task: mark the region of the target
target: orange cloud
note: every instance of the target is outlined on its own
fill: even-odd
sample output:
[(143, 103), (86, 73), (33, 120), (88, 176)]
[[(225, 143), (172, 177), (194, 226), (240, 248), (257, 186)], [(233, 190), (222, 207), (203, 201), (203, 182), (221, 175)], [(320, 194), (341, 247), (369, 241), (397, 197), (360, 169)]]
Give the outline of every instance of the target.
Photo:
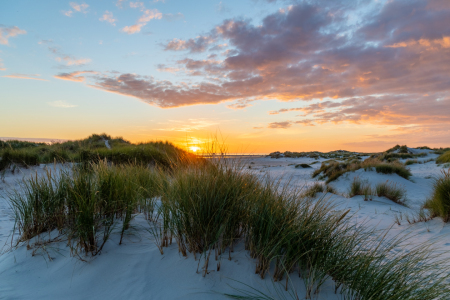
[(79, 66), (84, 65), (92, 61), (90, 60), (92, 59), (83, 58), (79, 59), (75, 59), (75, 58), (68, 56), (64, 56), (66, 57), (56, 57), (55, 60), (59, 62), (65, 62), (67, 66)]
[(48, 80), (40, 78), (38, 78), (39, 74), (20, 74), (17, 73), (13, 74), (2, 76), (3, 77), (18, 79), (24, 79), (35, 80), (44, 81), (48, 81)]
[(98, 74), (98, 72), (92, 71), (78, 71), (74, 72), (68, 73), (63, 73), (53, 76), (58, 79), (72, 81), (77, 82), (81, 82), (85, 81), (85, 77), (83, 76), (79, 76), (82, 74)]
[(139, 32), (140, 32), (141, 28), (147, 24), (150, 20), (155, 19), (161, 19), (163, 14), (156, 9), (148, 9), (146, 10), (145, 10), (143, 15), (138, 19), (136, 24), (129, 26), (125, 26), (121, 31), (126, 33), (129, 34), (133, 34)]

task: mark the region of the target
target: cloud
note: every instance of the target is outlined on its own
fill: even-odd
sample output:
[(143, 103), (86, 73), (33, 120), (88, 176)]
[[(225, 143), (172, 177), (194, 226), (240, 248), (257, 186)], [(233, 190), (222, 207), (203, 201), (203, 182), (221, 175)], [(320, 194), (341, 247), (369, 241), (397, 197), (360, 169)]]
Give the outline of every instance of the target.
[(184, 40), (176, 39), (176, 38), (167, 43), (164, 50), (179, 51), (188, 50), (192, 53), (199, 52), (204, 52), (207, 48), (207, 46), (213, 42), (214, 42), (214, 38), (207, 36), (199, 36), (194, 39), (190, 39), (186, 41)]
[(58, 100), (60, 101), (47, 102), (47, 104), (53, 107), (64, 108), (70, 108), (77, 107), (77, 105), (74, 105), (62, 100)]
[(136, 24), (129, 26), (125, 26), (121, 31), (126, 33), (129, 34), (133, 34), (141, 31), (141, 28), (147, 24), (150, 20), (155, 19), (161, 19), (162, 17), (162, 13), (161, 13), (156, 9), (148, 9), (146, 10), (145, 10), (143, 15), (138, 19)]
[(85, 13), (86, 15), (89, 5), (84, 3), (80, 4), (79, 4), (75, 2), (71, 2), (68, 4), (72, 7), (73, 11), (72, 10), (62, 11), (63, 14), (68, 17), (71, 17), (74, 12), (78, 12)]
[(25, 74), (15, 73), (13, 74), (2, 76), (3, 77), (18, 79), (39, 80), (37, 81), (48, 81), (48, 80), (40, 78), (39, 79), (40, 74)]
[(143, 2), (135, 1), (137, 2), (130, 2), (129, 5), (131, 8), (138, 8), (142, 10), (145, 10), (145, 7)]
[(56, 57), (55, 60), (59, 62), (63, 62), (68, 66), (81, 66), (89, 63), (90, 61), (91, 63), (91, 59), (85, 58), (76, 59), (76, 58), (69, 56), (65, 56), (63, 57)]
[[(330, 122), (334, 124), (344, 123), (401, 126), (429, 126), (449, 124), (450, 98), (450, 8), (446, 1), (417, 0), (365, 1), (316, 1), (297, 2), (267, 15), (259, 22), (242, 18), (231, 18), (223, 21), (195, 37), (184, 39), (172, 39), (162, 46), (168, 51), (186, 51), (175, 67), (181, 75), (197, 76), (194, 82), (189, 84), (177, 80), (169, 81), (143, 75), (126, 73), (112, 74), (83, 74), (87, 85), (106, 91), (137, 98), (150, 104), (165, 108), (201, 104), (215, 104), (226, 101), (275, 99), (281, 102), (303, 101), (296, 107), (279, 109), (268, 113), (275, 114), (297, 111), (302, 113), (302, 121), (289, 116), (289, 121), (271, 123), (269, 128), (286, 128), (297, 125), (318, 125)], [(204, 53), (204, 57), (215, 54), (208, 59), (199, 59), (197, 53)], [(222, 53), (211, 53), (224, 44)]]
[(84, 3), (80, 4), (73, 2), (71, 2), (70, 5), (75, 11), (85, 13), (87, 12), (87, 8), (90, 6)]
[(105, 12), (101, 18), (98, 20), (103, 21), (109, 22), (111, 25), (115, 26), (115, 22), (118, 20), (113, 17), (113, 13), (108, 11), (105, 11)]
[(6, 69), (4, 66), (3, 60), (0, 58), (0, 71), (5, 71)]
[(164, 64), (158, 64), (157, 66), (157, 70), (160, 72), (167, 72), (175, 74), (176, 73), (180, 71), (180, 69), (178, 68), (172, 67), (168, 67)]
[(122, 3), (128, 0), (117, 0), (116, 5), (117, 7), (122, 8)]
[(210, 121), (206, 119), (190, 119), (186, 121), (180, 121), (170, 120), (166, 123), (163, 125), (168, 125), (168, 127), (162, 129), (158, 129), (158, 130), (165, 131), (169, 131), (188, 132), (197, 131), (218, 124), (217, 122)]
[(173, 13), (166, 13), (168, 14), (163, 14), (162, 18), (165, 20), (170, 21), (176, 21), (184, 19), (184, 15), (181, 13), (171, 14)]
[(92, 71), (74, 71), (76, 72), (66, 73), (61, 73), (57, 75), (54, 76), (55, 78), (63, 80), (73, 81), (78, 82), (82, 82), (86, 80), (85, 76), (80, 76), (83, 74), (98, 74), (98, 72)]
[(250, 103), (252, 101), (248, 100), (240, 100), (235, 103), (228, 105), (227, 107), (231, 109), (236, 110), (244, 109), (244, 108), (252, 106)]
[(78, 66), (82, 66), (91, 62), (91, 59), (87, 58), (76, 58), (71, 55), (66, 54), (62, 52), (60, 48), (57, 46), (50, 46), (48, 45), (53, 44), (53, 41), (49, 40), (42, 40), (37, 44), (46, 45), (47, 45), (47, 49), (54, 55), (54, 59), (58, 62), (60, 63), (64, 63), (66, 67)]
[(67, 11), (62, 11), (62, 12), (65, 16), (70, 17), (72, 16), (73, 11), (69, 10)]
[(285, 121), (281, 122), (274, 122), (269, 124), (268, 127), (268, 128), (275, 129), (286, 129), (292, 126), (292, 122), (290, 121)]
[(28, 33), (24, 30), (23, 30), (16, 26), (5, 27), (5, 26), (0, 25), (0, 44), (7, 45), (9, 45), (9, 43), (8, 39), (12, 37), (19, 35)]
[(37, 43), (41, 45), (42, 44), (48, 45), (53, 43), (53, 40), (49, 39), (50, 40), (41, 40)]

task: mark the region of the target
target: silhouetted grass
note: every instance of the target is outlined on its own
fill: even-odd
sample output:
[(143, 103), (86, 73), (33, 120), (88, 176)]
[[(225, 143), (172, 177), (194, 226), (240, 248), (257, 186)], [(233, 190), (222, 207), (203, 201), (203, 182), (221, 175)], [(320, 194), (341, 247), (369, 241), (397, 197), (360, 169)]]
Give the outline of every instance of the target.
[[(43, 145), (18, 148), (6, 148), (0, 151), (0, 171), (14, 164), (25, 166), (37, 165), (41, 163), (55, 163), (73, 162), (86, 164), (95, 163), (105, 159), (109, 162), (117, 164), (132, 163), (138, 162), (146, 164), (159, 165), (167, 167), (174, 167), (191, 163), (198, 160), (196, 156), (181, 149), (168, 142), (155, 142), (141, 143), (137, 145), (128, 142), (119, 137), (114, 139), (105, 134), (99, 135), (94, 134), (83, 140), (75, 141), (71, 141), (49, 145)], [(109, 141), (113, 149), (108, 149), (105, 145), (105, 140)]]

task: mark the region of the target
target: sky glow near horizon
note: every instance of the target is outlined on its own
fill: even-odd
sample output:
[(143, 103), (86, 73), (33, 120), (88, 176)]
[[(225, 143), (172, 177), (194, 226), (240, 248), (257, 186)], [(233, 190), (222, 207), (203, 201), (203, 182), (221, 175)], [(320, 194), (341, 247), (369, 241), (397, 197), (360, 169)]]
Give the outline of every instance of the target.
[(1, 1), (0, 6), (0, 137), (64, 139), (81, 139), (93, 133), (106, 133), (133, 141), (168, 140), (181, 146), (196, 147), (216, 137), (227, 145), (230, 152), (264, 153), (274, 151), (327, 151), (341, 149), (370, 152), (384, 150), (396, 144), (437, 147), (450, 145), (450, 0), (335, 1), (271, 1), (259, 0), (237, 1), (131, 1), (116, 1)]

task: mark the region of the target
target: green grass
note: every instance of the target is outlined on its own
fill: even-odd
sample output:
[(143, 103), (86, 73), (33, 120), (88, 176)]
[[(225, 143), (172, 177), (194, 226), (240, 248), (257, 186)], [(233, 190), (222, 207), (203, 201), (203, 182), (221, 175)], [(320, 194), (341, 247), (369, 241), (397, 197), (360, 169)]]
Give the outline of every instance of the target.
[(15, 149), (32, 148), (40, 146), (44, 146), (47, 144), (43, 143), (39, 143), (23, 141), (15, 140), (10, 140), (4, 141), (0, 140), (0, 150), (3, 149)]
[(413, 159), (408, 159), (405, 163), (406, 167), (408, 165), (416, 164), (420, 162), (416, 159), (412, 160)]
[(362, 181), (359, 177), (355, 177), (352, 182), (349, 191), (349, 197), (353, 197), (357, 195), (363, 195), (365, 201), (369, 200), (374, 193), (371, 187), (369, 182), (365, 181)]
[(86, 172), (83, 168), (76, 168), (59, 172), (48, 171), (44, 177), (33, 177), (22, 182), (21, 189), (11, 194), (10, 199), (12, 208), (15, 214), (15, 229), (20, 235), (20, 241), (26, 241), (37, 235), (57, 229), (66, 235), (74, 255), (78, 255), (83, 252), (87, 254), (95, 255), (99, 253), (119, 219), (122, 227), (121, 236), (127, 230), (133, 214), (139, 210), (148, 214), (153, 212), (155, 203), (151, 199), (158, 195), (157, 188), (159, 180), (159, 173), (138, 165), (109, 166), (104, 161), (91, 166)]
[[(172, 168), (181, 165), (192, 163), (198, 160), (196, 156), (185, 151), (167, 142), (152, 142), (136, 144), (132, 144), (120, 138), (112, 138), (105, 134), (100, 135), (94, 134), (83, 140), (75, 141), (71, 141), (49, 145), (45, 144), (19, 147), (0, 148), (0, 171), (4, 170), (12, 165), (29, 166), (38, 165), (42, 163), (57, 163), (71, 162), (87, 164), (98, 162), (105, 159), (109, 162), (117, 164), (132, 163), (136, 162), (146, 164), (158, 165)], [(105, 145), (105, 140), (108, 140), (112, 149), (108, 149)]]
[(337, 193), (335, 189), (331, 186), (326, 184), (322, 184), (322, 183), (317, 182), (310, 186), (303, 191), (302, 189), (302, 195), (308, 197), (314, 198), (315, 197), (317, 193), (322, 193), (326, 192), (327, 193), (331, 193), (335, 194)]
[(391, 200), (396, 203), (403, 205), (405, 205), (406, 197), (405, 199), (406, 193), (406, 191), (402, 188), (398, 187), (396, 183), (390, 183), (389, 181), (385, 181), (387, 182), (377, 184), (375, 188), (377, 196), (382, 197), (386, 197), (386, 198)]
[[(304, 195), (303, 191), (292, 189), (291, 185), (267, 177), (260, 179), (239, 164), (219, 159), (206, 164), (191, 164), (165, 171), (159, 168), (149, 168), (145, 165), (125, 164), (116, 165), (103, 161), (91, 165), (87, 168), (77, 168), (57, 174), (49, 172), (44, 176), (25, 180), (22, 184), (22, 189), (11, 195), (11, 201), (16, 221), (15, 229), (20, 231), (22, 241), (53, 230), (58, 230), (67, 237), (73, 255), (79, 257), (83, 254), (98, 255), (114, 228), (118, 228), (122, 236), (126, 233), (135, 214), (141, 211), (148, 219), (149, 229), (154, 235), (161, 251), (175, 240), (181, 254), (185, 256), (192, 255), (203, 261), (202, 273), (205, 277), (214, 262), (219, 266), (222, 255), (231, 260), (236, 243), (243, 243), (250, 256), (256, 260), (255, 271), (261, 278), (270, 275), (275, 283), (285, 280), (288, 286), (290, 276), (297, 274), (302, 277), (306, 287), (306, 299), (319, 292), (326, 280), (333, 280), (336, 286), (346, 299), (377, 299), (410, 300), (447, 299), (450, 294), (449, 288), (445, 281), (449, 276), (438, 263), (433, 263), (427, 248), (422, 247), (407, 253), (392, 251), (404, 241), (396, 240), (385, 240), (374, 231), (363, 227), (356, 227), (348, 210), (339, 210), (324, 198), (313, 199)], [(154, 198), (159, 196), (161, 203), (156, 207)]]
[(384, 162), (375, 158), (369, 158), (362, 162), (358, 160), (353, 160), (349, 162), (326, 161), (322, 163), (321, 167), (313, 172), (312, 177), (314, 178), (320, 174), (324, 177), (328, 177), (325, 183), (328, 183), (335, 180), (345, 173), (355, 171), (363, 168), (367, 171), (373, 168), (379, 173), (390, 174), (394, 173), (408, 180), (412, 175), (409, 169), (406, 168), (403, 164), (396, 162), (388, 163), (390, 162)]
[(442, 153), (436, 160), (436, 162), (437, 164), (450, 163), (450, 151), (449, 151)]
[(396, 174), (406, 179), (409, 179), (410, 175), (411, 177), (412, 175), (409, 169), (405, 168), (402, 164), (396, 164), (380, 163), (382, 164), (378, 164), (374, 165), (375, 168), (377, 173), (390, 174)]
[(442, 175), (434, 180), (433, 187), (433, 192), (431, 197), (425, 204), (425, 208), (427, 208), (432, 212), (433, 216), (438, 216), (443, 218), (444, 222), (448, 222), (450, 219), (450, 169), (446, 171), (442, 170)]

